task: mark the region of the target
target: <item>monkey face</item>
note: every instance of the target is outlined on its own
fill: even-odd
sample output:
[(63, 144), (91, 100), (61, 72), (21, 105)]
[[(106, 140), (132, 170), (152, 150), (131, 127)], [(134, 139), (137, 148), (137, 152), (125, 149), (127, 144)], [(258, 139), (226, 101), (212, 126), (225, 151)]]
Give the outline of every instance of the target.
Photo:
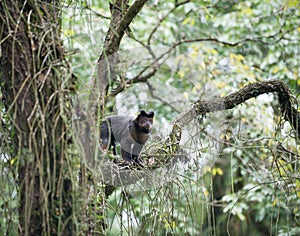
[(139, 120), (139, 125), (141, 129), (142, 129), (144, 133), (150, 133), (152, 128), (153, 120), (153, 118), (143, 117), (142, 116)]

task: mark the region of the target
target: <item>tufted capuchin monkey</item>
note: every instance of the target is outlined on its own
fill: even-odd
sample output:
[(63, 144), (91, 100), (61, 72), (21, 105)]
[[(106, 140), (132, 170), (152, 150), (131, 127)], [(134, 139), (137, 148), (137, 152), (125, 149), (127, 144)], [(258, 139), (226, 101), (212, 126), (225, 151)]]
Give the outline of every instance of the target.
[(153, 111), (147, 112), (141, 110), (138, 115), (134, 117), (124, 116), (110, 116), (106, 118), (101, 125), (101, 133), (102, 149), (113, 147), (113, 154), (116, 155), (116, 142), (120, 143), (121, 148), (121, 152), (122, 158), (126, 161), (133, 161), (138, 164), (141, 164), (138, 158), (140, 153), (148, 138), (152, 128), (154, 113)]

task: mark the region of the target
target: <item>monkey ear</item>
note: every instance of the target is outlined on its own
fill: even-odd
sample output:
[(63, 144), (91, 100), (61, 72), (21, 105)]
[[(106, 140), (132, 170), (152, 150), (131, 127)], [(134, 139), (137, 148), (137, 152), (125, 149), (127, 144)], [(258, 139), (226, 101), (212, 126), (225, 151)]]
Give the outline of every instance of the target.
[(153, 118), (154, 116), (154, 112), (153, 111), (149, 111), (148, 113), (148, 117), (149, 117)]
[(140, 110), (139, 114), (137, 115), (140, 116), (149, 116), (146, 114), (148, 113), (144, 111), (146, 110)]

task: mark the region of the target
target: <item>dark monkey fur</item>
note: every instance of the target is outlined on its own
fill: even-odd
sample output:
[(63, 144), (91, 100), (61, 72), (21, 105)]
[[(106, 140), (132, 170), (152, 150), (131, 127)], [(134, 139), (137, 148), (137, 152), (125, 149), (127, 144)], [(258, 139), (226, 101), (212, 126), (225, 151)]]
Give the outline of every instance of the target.
[(137, 163), (140, 163), (138, 158), (140, 153), (148, 138), (152, 128), (154, 113), (154, 111), (146, 112), (142, 109), (136, 117), (122, 116), (111, 116), (107, 117), (105, 121), (101, 125), (101, 131), (102, 149), (104, 149), (112, 147), (114, 153), (116, 156), (116, 142), (120, 143), (121, 148), (121, 152), (122, 158), (126, 161), (133, 161)]

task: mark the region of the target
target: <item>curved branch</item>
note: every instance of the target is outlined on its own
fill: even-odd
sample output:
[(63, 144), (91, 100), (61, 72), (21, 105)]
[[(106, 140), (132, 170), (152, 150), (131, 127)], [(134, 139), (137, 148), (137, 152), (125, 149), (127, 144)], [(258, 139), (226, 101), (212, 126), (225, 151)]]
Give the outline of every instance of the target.
[(196, 113), (199, 114), (204, 115), (209, 112), (231, 109), (240, 104), (250, 99), (266, 93), (277, 93), (282, 114), (285, 120), (289, 122), (292, 128), (296, 131), (298, 136), (300, 136), (300, 118), (299, 114), (297, 110), (293, 105), (292, 101), (295, 100), (290, 94), (290, 90), (285, 84), (285, 83), (277, 79), (273, 79), (271, 80), (263, 81), (250, 84), (240, 90), (225, 97), (221, 98), (213, 99), (206, 101), (202, 101), (200, 100), (194, 103)]
[(161, 26), (165, 19), (179, 7), (185, 4), (190, 2), (190, 0), (187, 0), (179, 3), (175, 3), (174, 7), (165, 14), (162, 18), (158, 20), (158, 22), (153, 29), (149, 35), (148, 39), (147, 40), (147, 45), (149, 46), (151, 45), (151, 41), (155, 32), (157, 32), (158, 28)]
[[(159, 60), (169, 53), (174, 49), (182, 45), (187, 44), (201, 42), (209, 42), (220, 45), (230, 47), (236, 47), (248, 42), (253, 42), (272, 45), (277, 43), (283, 39), (286, 34), (295, 29), (296, 28), (292, 28), (285, 31), (280, 30), (272, 35), (268, 36), (262, 36), (254, 38), (245, 38), (241, 40), (233, 42), (223, 41), (217, 38), (211, 37), (202, 38), (186, 39), (181, 39), (173, 43), (168, 50), (164, 52), (160, 55), (154, 57), (154, 61), (143, 69), (133, 78), (127, 81), (126, 83), (129, 84), (145, 82), (153, 76), (157, 72), (157, 68), (163, 63), (159, 63)], [(157, 28), (155, 28), (150, 34), (147, 45), (144, 45), (142, 42), (138, 41), (142, 46), (151, 51), (150, 42), (153, 35), (156, 32)], [(263, 41), (264, 38), (269, 39), (274, 39), (273, 41), (269, 40), (270, 41)], [(166, 16), (174, 11), (177, 8), (173, 8)], [(162, 22), (159, 22), (156, 27), (158, 28)], [(151, 70), (146, 73), (144, 72), (149, 69)], [(187, 3), (189, 1), (186, 1), (181, 4)], [(161, 20), (165, 20), (164, 16)], [(281, 36), (278, 39), (277, 36)]]
[[(266, 93), (277, 93), (282, 115), (286, 121), (288, 121), (299, 137), (300, 135), (300, 114), (294, 106), (296, 103), (295, 99), (291, 96), (288, 88), (285, 83), (277, 79), (273, 79), (271, 80), (263, 81), (250, 84), (238, 91), (227, 96), (219, 98), (215, 98), (207, 100), (199, 100), (192, 104), (192, 107), (179, 115), (174, 119), (172, 129), (169, 135), (164, 139), (166, 140), (151, 153), (151, 156), (159, 156), (158, 162), (163, 163), (167, 163), (175, 156), (178, 149), (181, 137), (182, 128), (198, 116), (200, 115), (204, 116), (208, 113), (213, 112), (232, 109), (250, 99)], [(162, 152), (165, 154), (161, 156)]]

